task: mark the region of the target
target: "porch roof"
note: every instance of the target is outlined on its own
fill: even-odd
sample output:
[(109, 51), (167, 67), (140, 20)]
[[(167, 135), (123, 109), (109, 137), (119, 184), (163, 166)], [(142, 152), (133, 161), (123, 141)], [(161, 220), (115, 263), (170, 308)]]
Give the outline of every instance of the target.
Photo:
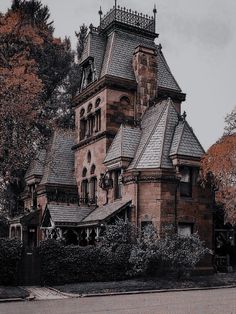
[(82, 224), (91, 224), (98, 223), (102, 221), (105, 221), (124, 209), (129, 205), (130, 205), (132, 201), (131, 200), (127, 201), (121, 200), (119, 200), (114, 202), (97, 208), (93, 211), (84, 219), (83, 218)]
[(47, 214), (49, 214), (51, 219), (55, 225), (60, 225), (77, 224), (87, 216), (89, 215), (94, 208), (88, 207), (83, 207), (85, 208), (80, 207), (76, 204), (71, 204), (69, 205), (61, 203), (62, 204), (55, 204), (51, 203), (49, 204), (48, 204), (45, 210), (42, 220), (42, 227), (45, 227), (44, 223), (46, 218)]

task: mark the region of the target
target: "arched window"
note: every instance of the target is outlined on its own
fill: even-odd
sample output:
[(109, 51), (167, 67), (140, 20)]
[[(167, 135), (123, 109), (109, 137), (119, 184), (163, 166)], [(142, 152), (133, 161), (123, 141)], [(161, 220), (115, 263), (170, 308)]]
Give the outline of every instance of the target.
[(92, 108), (92, 103), (89, 103), (87, 110), (87, 113), (91, 112)]
[(96, 201), (97, 195), (97, 179), (96, 177), (92, 177), (90, 181), (90, 201), (92, 204), (96, 204), (97, 200)]
[(88, 151), (87, 156), (87, 162), (90, 163), (91, 161), (91, 153), (92, 152)]
[(82, 196), (81, 201), (82, 204), (86, 204), (88, 203), (89, 195), (89, 189), (88, 180), (86, 179), (82, 181), (81, 188), (81, 192)]
[(85, 112), (85, 109), (83, 107), (80, 111), (80, 117), (84, 117), (83, 116)]
[(126, 96), (122, 96), (120, 99), (120, 103), (125, 106), (130, 104), (130, 99)]
[(101, 101), (101, 99), (99, 96), (96, 100), (95, 104), (95, 108), (96, 108), (100, 105)]
[(87, 173), (87, 168), (84, 168), (82, 172), (82, 177), (86, 177)]
[(97, 167), (93, 164), (91, 168), (90, 173), (92, 176), (95, 172), (96, 168)]

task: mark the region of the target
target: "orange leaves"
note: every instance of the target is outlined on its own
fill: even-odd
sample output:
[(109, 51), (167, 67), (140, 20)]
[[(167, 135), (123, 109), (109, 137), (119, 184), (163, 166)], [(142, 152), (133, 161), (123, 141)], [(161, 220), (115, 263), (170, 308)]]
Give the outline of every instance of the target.
[(207, 179), (209, 173), (211, 173), (214, 185), (218, 187), (218, 191), (216, 194), (216, 200), (224, 205), (225, 211), (225, 217), (226, 221), (235, 224), (236, 222), (236, 134), (223, 136), (216, 144), (212, 145), (203, 158), (201, 163), (202, 173), (204, 178)]
[(236, 134), (231, 134), (233, 135), (228, 135), (223, 137), (216, 143), (212, 146), (210, 148), (205, 155), (202, 160), (202, 169), (205, 178), (207, 173), (211, 172), (214, 176), (217, 182), (223, 184), (228, 184), (233, 181), (233, 176), (236, 172)]
[(14, 11), (16, 12), (9, 11), (6, 15), (1, 17), (0, 20), (0, 36), (9, 37), (16, 36), (22, 40), (29, 41), (36, 45), (42, 45), (44, 42), (46, 36), (47, 38), (48, 34), (38, 29), (36, 26), (32, 26), (32, 24), (24, 18), (24, 16), (18, 11)]

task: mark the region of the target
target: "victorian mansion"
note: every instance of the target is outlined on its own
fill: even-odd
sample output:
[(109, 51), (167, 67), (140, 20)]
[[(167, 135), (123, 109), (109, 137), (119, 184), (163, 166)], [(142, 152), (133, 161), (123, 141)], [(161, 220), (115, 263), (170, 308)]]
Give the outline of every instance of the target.
[(91, 25), (80, 62), (82, 73), (80, 90), (74, 101), (76, 124), (74, 132), (56, 131), (45, 151), (39, 152), (37, 159), (32, 162), (25, 176), (26, 188), (22, 197), (29, 214), (13, 219), (10, 228), (10, 237), (18, 236), (29, 246), (35, 246), (43, 238), (63, 239), (69, 244), (95, 244), (99, 237), (101, 229), (108, 223), (115, 221), (116, 217), (128, 219), (141, 228), (152, 223), (160, 234), (163, 227), (169, 224), (176, 225), (180, 234), (187, 235), (197, 231), (208, 247), (212, 248), (212, 219), (211, 196), (209, 192), (201, 187), (198, 179), (200, 160), (204, 152), (202, 147), (186, 119), (186, 114), (181, 112), (181, 105), (186, 96), (182, 91), (172, 73), (163, 54), (161, 45), (156, 45), (156, 9), (152, 18), (115, 5), (104, 17), (100, 11), (100, 25), (96, 28)]

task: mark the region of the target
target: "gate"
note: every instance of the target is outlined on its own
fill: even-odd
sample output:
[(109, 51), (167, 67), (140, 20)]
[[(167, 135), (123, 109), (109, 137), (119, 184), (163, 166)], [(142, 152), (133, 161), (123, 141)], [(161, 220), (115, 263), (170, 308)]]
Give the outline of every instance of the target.
[(33, 285), (39, 285), (41, 284), (40, 273), (40, 258), (36, 250), (37, 249), (25, 249), (23, 253), (22, 259), (21, 266), (19, 270), (19, 284), (28, 286)]

